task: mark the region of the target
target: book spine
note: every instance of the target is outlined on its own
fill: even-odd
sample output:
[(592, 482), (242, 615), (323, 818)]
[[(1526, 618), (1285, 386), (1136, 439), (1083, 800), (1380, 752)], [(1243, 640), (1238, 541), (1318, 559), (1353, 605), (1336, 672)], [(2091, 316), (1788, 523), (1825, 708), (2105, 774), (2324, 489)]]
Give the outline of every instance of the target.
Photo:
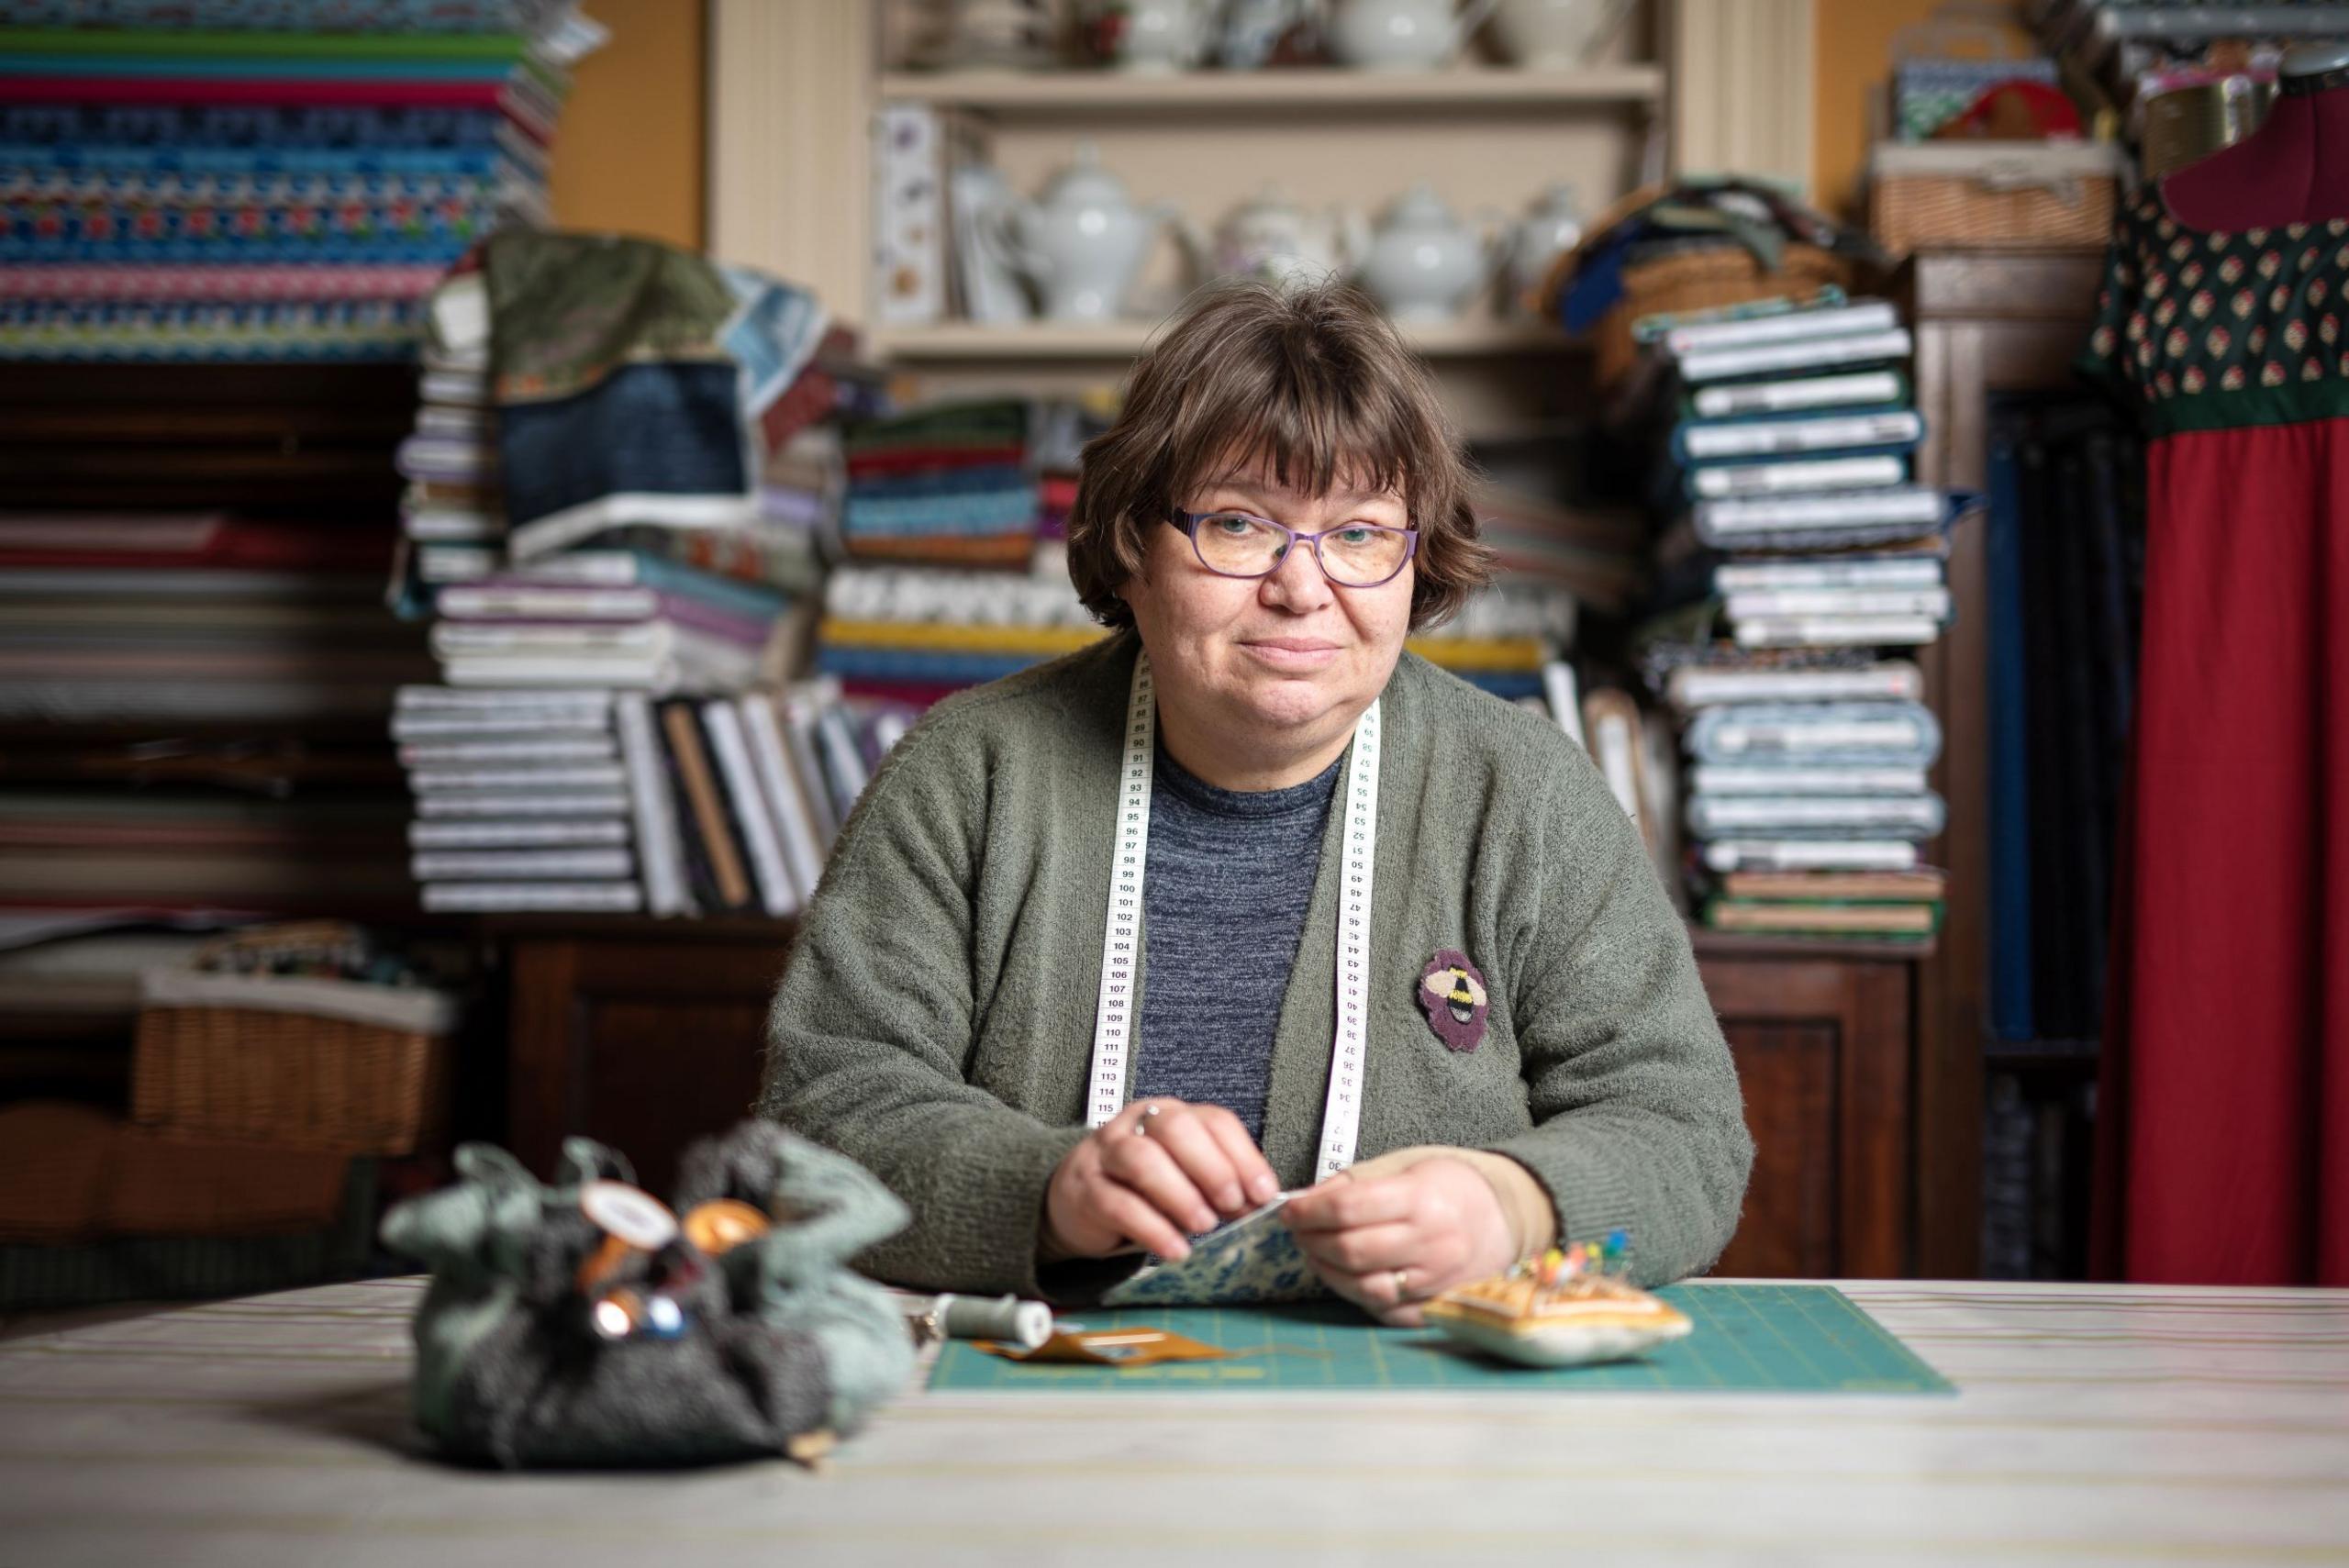
[(1738, 619), (1734, 627), (1735, 641), (1742, 647), (1754, 648), (1839, 646), (1845, 647), (1919, 646), (1934, 642), (1942, 633), (1940, 621), (1924, 617), (1820, 617)]
[(1903, 840), (1716, 840), (1704, 846), (1705, 863), (1715, 872), (1756, 871), (1785, 872), (1815, 870), (1904, 872), (1915, 869), (1920, 860), (1915, 843)]
[(1923, 559), (1842, 562), (1831, 562), (1774, 563), (1726, 562), (1715, 568), (1711, 584), (1719, 594), (1839, 589), (1894, 590), (1936, 588), (1943, 584), (1946, 566), (1938, 560)]
[(395, 712), (390, 727), (391, 739), (403, 742), (440, 742), (473, 739), (511, 740), (524, 737), (592, 739), (607, 734), (609, 722), (602, 713), (587, 709), (536, 710), (511, 708), (473, 712), (448, 709), (424, 709)]
[(416, 769), (409, 773), (410, 788), (419, 795), (440, 791), (484, 791), (507, 790), (533, 793), (552, 789), (620, 791), (626, 784), (625, 772), (618, 762), (581, 764), (558, 764), (537, 767), (474, 767)]
[(1927, 617), (1938, 621), (1947, 619), (1952, 603), (1947, 589), (1934, 588), (1888, 590), (1865, 588), (1774, 589), (1731, 593), (1726, 599), (1723, 612), (1732, 619), (1818, 617)]
[(820, 840), (827, 855), (837, 838), (841, 823), (831, 806), (829, 787), (822, 764), (817, 735), (817, 721), (821, 701), (808, 689), (786, 695), (784, 709), (784, 732), (789, 753)]
[(1692, 396), (1693, 410), (1701, 417), (1713, 418), (1783, 411), (1895, 402), (1905, 396), (1906, 387), (1897, 372), (1884, 371), (1700, 388)]
[(1691, 773), (1693, 792), (1708, 795), (1918, 795), (1927, 791), (1926, 773), (1923, 768), (1771, 768), (1698, 764)]
[(614, 693), (608, 690), (592, 689), (550, 690), (543, 689), (455, 688), (445, 685), (404, 685), (395, 693), (395, 707), (402, 712), (446, 711), (473, 713), (495, 709), (524, 710), (534, 714), (554, 711), (583, 712), (600, 717), (609, 712)]
[(740, 706), (751, 758), (766, 793), (777, 827), (779, 842), (803, 903), (813, 896), (822, 876), (824, 854), (804, 792), (794, 773), (772, 698), (760, 694), (741, 697)]
[(737, 709), (726, 699), (711, 699), (704, 703), (701, 715), (735, 826), (740, 834), (763, 906), (770, 916), (781, 917), (796, 914), (799, 906), (793, 884), (786, 871), (774, 825), (755, 775)]
[(458, 819), (412, 819), (407, 826), (407, 839), (413, 849), (514, 849), (603, 846), (626, 846), (629, 841), (629, 824), (618, 818), (518, 820)]
[(404, 766), (414, 768), (443, 767), (472, 762), (604, 762), (617, 757), (616, 746), (608, 735), (544, 739), (458, 740), (405, 744), (398, 748), (398, 759)]
[(1666, 688), (1670, 702), (1684, 710), (1736, 704), (1869, 700), (1917, 701), (1922, 695), (1921, 674), (1912, 663), (1894, 662), (1854, 671), (1754, 671), (1684, 669), (1674, 672)]
[(818, 716), (818, 733), (827, 773), (833, 793), (836, 814), (844, 824), (851, 816), (869, 777), (849, 716), (839, 703), (827, 706)]
[(1675, 455), (1683, 462), (1716, 462), (1911, 447), (1922, 437), (1922, 417), (1909, 409), (1807, 417), (1767, 416), (1737, 421), (1687, 423), (1676, 431), (1672, 443)]
[(1734, 321), (1692, 324), (1669, 329), (1663, 339), (1667, 350), (1675, 355), (1897, 328), (1900, 325), (1895, 307), (1888, 301), (1856, 301), (1843, 306), (1785, 313)]
[(659, 611), (658, 595), (641, 587), (608, 588), (495, 581), (451, 587), (440, 595), (437, 607), (443, 616), (454, 618), (475, 619), (638, 621), (649, 618)]
[(1704, 466), (1689, 470), (1687, 486), (1695, 495), (1708, 500), (1754, 495), (1774, 495), (1886, 487), (1899, 484), (1908, 478), (1907, 462), (1897, 455), (1879, 455), (1820, 460), (1798, 460)]
[(471, 880), (496, 881), (615, 879), (635, 875), (632, 855), (624, 848), (556, 848), (539, 850), (467, 850), (422, 851), (411, 856), (411, 873), (420, 882)]
[(596, 790), (539, 790), (483, 793), (440, 793), (417, 795), (414, 804), (417, 817), (427, 818), (595, 817), (623, 816), (629, 809), (629, 798), (622, 789)]
[(726, 818), (726, 812), (698, 731), (692, 704), (681, 701), (663, 705), (661, 713), (663, 728), (683, 779), (686, 797), (709, 859), (718, 896), (726, 908), (738, 911), (751, 903), (752, 891)]
[(420, 900), (426, 912), (510, 913), (537, 911), (621, 913), (633, 912), (640, 907), (641, 889), (634, 881), (615, 882), (498, 882), (426, 884)]
[(1698, 383), (1819, 367), (1864, 364), (1908, 359), (1912, 348), (1910, 335), (1904, 328), (1796, 342), (1681, 355), (1677, 364), (1684, 381)]
[(675, 812), (648, 700), (639, 693), (620, 696), (615, 707), (615, 719), (629, 780), (629, 794), (636, 833), (639, 863), (647, 911), (661, 917), (696, 913), (687, 889)]

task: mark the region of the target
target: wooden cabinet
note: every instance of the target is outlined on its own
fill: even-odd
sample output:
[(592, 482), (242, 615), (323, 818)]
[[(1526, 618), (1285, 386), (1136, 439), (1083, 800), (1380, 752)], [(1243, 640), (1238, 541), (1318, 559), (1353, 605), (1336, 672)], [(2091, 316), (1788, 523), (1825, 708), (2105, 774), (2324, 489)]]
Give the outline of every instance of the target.
[[(1954, 616), (1946, 635), (1921, 658), (1927, 702), (1942, 721), (1944, 746), (1932, 783), (1947, 803), (1947, 829), (1926, 855), (1949, 872), (1938, 951), (1920, 970), (1917, 1025), (1918, 1271), (1930, 1277), (1964, 1278), (1976, 1274), (1980, 1257), (1982, 1109), (1989, 958), (1988, 632), (1991, 617), (1983, 528), (1977, 515), (1964, 520), (1953, 535), (1948, 573)], [(2102, 257), (2097, 250), (2030, 252), (1940, 250), (1918, 253), (1904, 273), (1902, 287), (1915, 335), (1914, 397), (1928, 431), (1917, 455), (1917, 476), (1922, 483), (1977, 490), (1986, 484), (1988, 406), (1993, 394), (2068, 386), (2095, 306)]]
[[(1908, 1272), (1910, 1182), (1908, 1109), (1912, 964), (1908, 960), (1698, 935), (1700, 963), (1740, 1070), (1758, 1155), (1741, 1229), (1718, 1272), (1763, 1276), (1898, 1276)], [(581, 1132), (629, 1153), (646, 1185), (664, 1191), (685, 1144), (730, 1125), (748, 1110), (759, 1084), (767, 1004), (783, 964), (786, 937), (777, 926), (704, 923), (687, 933), (647, 922), (606, 932), (540, 931), (513, 938), (509, 1145), (535, 1171), (551, 1168), (564, 1135)]]
[(729, 1128), (748, 1112), (759, 1086), (768, 1006), (785, 955), (786, 928), (700, 922), (690, 936), (661, 934), (647, 921), (642, 928), (589, 934), (551, 933), (517, 936), (510, 946), (512, 1025), (508, 1080), (508, 1146), (535, 1172), (551, 1169), (564, 1136), (582, 1133), (627, 1153), (648, 1188), (666, 1192), (680, 1151), (691, 1140)]
[(1913, 962), (1908, 958), (1729, 947), (1709, 933), (1698, 933), (1700, 966), (1739, 1072), (1756, 1155), (1740, 1229), (1715, 1270), (1720, 1274), (1776, 1277), (1899, 1277), (1910, 1272), (1912, 1173), (1909, 1129)]

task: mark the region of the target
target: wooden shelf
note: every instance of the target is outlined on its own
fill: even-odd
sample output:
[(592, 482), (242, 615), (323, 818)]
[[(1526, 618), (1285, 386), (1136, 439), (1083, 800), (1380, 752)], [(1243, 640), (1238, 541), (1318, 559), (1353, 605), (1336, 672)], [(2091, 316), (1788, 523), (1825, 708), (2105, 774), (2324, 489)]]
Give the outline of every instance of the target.
[(1264, 115), (1353, 109), (1364, 111), (1517, 109), (1662, 103), (1664, 73), (1657, 65), (1634, 63), (1562, 71), (1467, 67), (1421, 72), (1373, 72), (1324, 67), (1233, 72), (1208, 70), (1159, 73), (1079, 70), (1042, 71), (972, 70), (884, 73), (878, 94), (884, 101), (926, 103), (1002, 116), (1047, 116), (1072, 113), (1150, 117), (1205, 108)]
[[(901, 362), (1040, 361), (1074, 361), (1127, 360), (1141, 351), (1162, 323), (1154, 320), (1131, 319), (1096, 325), (1039, 323), (1017, 326), (987, 326), (958, 321), (929, 327), (875, 328), (868, 337), (871, 349), (885, 359)], [(1475, 319), (1404, 328), (1407, 339), (1424, 356), (1452, 358), (1568, 354), (1580, 351), (1583, 344), (1545, 323)]]

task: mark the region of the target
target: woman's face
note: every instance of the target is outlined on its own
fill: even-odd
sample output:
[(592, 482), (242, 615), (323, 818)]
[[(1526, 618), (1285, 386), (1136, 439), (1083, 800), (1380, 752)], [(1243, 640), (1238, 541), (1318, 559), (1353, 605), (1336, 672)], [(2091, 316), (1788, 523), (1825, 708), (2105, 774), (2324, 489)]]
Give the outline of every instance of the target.
[[(1144, 567), (1120, 588), (1151, 658), (1163, 709), (1197, 738), (1236, 743), (1270, 760), (1289, 749), (1304, 758), (1350, 732), (1355, 719), (1384, 689), (1402, 650), (1411, 611), (1414, 564), (1376, 588), (1341, 588), (1330, 584), (1308, 544), (1291, 549), (1270, 576), (1252, 580), (1225, 577), (1205, 568), (1182, 530), (1160, 522), (1146, 528)], [(1233, 509), (1266, 517), (1307, 535), (1355, 523), (1408, 527), (1406, 501), (1397, 493), (1337, 488), (1328, 495), (1307, 495), (1277, 484), (1262, 470), (1213, 483), (1182, 498), (1183, 509), (1195, 513)]]

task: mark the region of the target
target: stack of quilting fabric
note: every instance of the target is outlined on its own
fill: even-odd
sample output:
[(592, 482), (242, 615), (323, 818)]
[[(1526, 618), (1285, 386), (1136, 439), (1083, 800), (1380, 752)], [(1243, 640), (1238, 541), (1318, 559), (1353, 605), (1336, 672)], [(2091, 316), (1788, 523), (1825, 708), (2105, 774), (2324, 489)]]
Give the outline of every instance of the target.
[(1679, 397), (1664, 472), (1686, 566), (1709, 574), (1701, 617), (1730, 633), (1671, 672), (1666, 695), (1691, 720), (1682, 739), (1690, 760), (1687, 817), (1710, 924), (1730, 929), (1922, 940), (1938, 927), (1942, 873), (1919, 866), (1917, 844), (1941, 833), (1943, 806), (1926, 783), (1940, 740), (1912, 663), (1885, 656), (1935, 641), (1951, 612), (1944, 575), (1948, 528), (1960, 497), (1912, 482), (1909, 455), (1924, 433), (1901, 370), (1910, 339), (1888, 303), (1828, 296), (1767, 302), (1658, 327), (1653, 350), (1667, 361)]
[[(824, 619), (818, 626), (818, 665), (850, 695), (921, 708), (963, 687), (995, 680), (1090, 644), (1109, 634), (1085, 609), (1066, 577), (936, 569), (848, 566), (833, 573), (826, 585)], [(1502, 697), (1541, 697), (1544, 670), (1572, 640), (1578, 608), (1572, 596), (1555, 589), (1522, 584), (1479, 593), (1448, 625), (1408, 640), (1409, 650)]]
[(941, 404), (859, 425), (846, 436), (846, 495), (841, 534), (849, 556), (864, 561), (970, 566), (1026, 567), (1039, 533), (1040, 487), (1029, 459), (1031, 406), (1020, 400)]
[(404, 358), (414, 351), (422, 301), (441, 272), (484, 235), (505, 225), (547, 222), (547, 160), (572, 64), (604, 38), (570, 0), (381, 0), (311, 7), (247, 0), (114, 0), (101, 7), (56, 0), (0, 0), (0, 357), (61, 359)]
[(847, 695), (923, 707), (955, 691), (997, 678), (1085, 646), (1104, 636), (1066, 577), (934, 568), (849, 565), (833, 573), (825, 587), (825, 616), (818, 628), (818, 668), (839, 681)]

